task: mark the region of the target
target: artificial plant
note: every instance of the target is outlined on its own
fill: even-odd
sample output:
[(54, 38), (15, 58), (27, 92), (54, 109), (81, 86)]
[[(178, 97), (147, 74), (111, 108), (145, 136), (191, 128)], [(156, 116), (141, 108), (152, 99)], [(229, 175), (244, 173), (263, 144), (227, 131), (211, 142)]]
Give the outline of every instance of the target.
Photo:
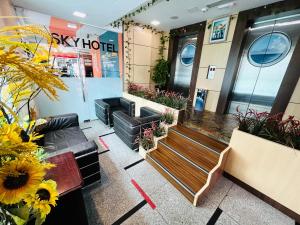
[[(51, 64), (51, 50), (55, 45), (47, 29), (41, 26), (35, 25), (26, 25), (24, 26), (12, 26), (0, 28), (0, 143), (0, 216), (1, 224), (6, 225), (24, 225), (30, 222), (38, 225), (43, 223), (47, 215), (56, 204), (58, 194), (55, 181), (45, 179), (46, 171), (56, 165), (48, 163), (45, 159), (45, 155), (42, 148), (36, 144), (36, 140), (42, 137), (34, 132), (36, 121), (32, 120), (31, 116), (30, 103), (40, 92), (44, 92), (51, 100), (58, 99), (57, 89), (64, 90), (68, 89), (56, 73)], [(28, 116), (26, 123), (23, 123), (20, 113), (26, 107)]]

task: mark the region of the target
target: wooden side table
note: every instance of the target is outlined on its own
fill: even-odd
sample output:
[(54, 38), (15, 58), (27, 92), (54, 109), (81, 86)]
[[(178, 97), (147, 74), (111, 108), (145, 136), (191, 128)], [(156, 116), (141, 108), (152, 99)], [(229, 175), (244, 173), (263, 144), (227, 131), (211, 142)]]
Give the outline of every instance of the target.
[(57, 166), (48, 171), (46, 178), (55, 180), (57, 184), (57, 188), (59, 193), (59, 198), (57, 202), (57, 205), (46, 218), (45, 225), (64, 225), (68, 224), (77, 225), (88, 225), (84, 201), (81, 190), (83, 184), (83, 180), (82, 178), (77, 164), (73, 152), (68, 152), (66, 153), (49, 158), (48, 161), (56, 165)]

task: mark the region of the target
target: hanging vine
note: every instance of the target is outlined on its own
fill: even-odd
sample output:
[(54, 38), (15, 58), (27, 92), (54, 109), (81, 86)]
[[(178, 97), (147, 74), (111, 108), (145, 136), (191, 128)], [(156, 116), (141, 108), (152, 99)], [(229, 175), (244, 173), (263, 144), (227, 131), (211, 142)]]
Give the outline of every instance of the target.
[(131, 63), (132, 55), (132, 51), (133, 51), (131, 47), (133, 39), (132, 41), (130, 34), (130, 28), (133, 27), (139, 27), (143, 29), (148, 29), (149, 31), (150, 29), (153, 34), (159, 34), (161, 35), (160, 40), (159, 53), (160, 59), (163, 59), (164, 55), (163, 56), (165, 48), (166, 49), (165, 45), (168, 40), (169, 40), (169, 36), (166, 36), (165, 33), (154, 28), (149, 25), (144, 25), (140, 23), (130, 20), (132, 21), (129, 21), (123, 22), (124, 34), (124, 44), (125, 66), (126, 70), (125, 75), (128, 77), (127, 81), (131, 81), (132, 61)]
[(135, 16), (141, 13), (146, 11), (149, 8), (160, 2), (165, 1), (169, 2), (171, 0), (152, 0), (139, 7), (133, 11), (114, 21), (110, 24), (113, 27), (120, 27), (124, 22), (129, 20)]

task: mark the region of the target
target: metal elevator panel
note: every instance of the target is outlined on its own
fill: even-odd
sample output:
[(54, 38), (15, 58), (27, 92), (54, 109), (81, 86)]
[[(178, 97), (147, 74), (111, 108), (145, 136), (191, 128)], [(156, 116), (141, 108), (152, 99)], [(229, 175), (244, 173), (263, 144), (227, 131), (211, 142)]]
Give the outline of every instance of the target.
[(300, 32), (300, 14), (294, 13), (291, 14), (279, 15), (275, 18), (262, 18), (255, 22), (253, 26), (249, 30), (246, 40), (236, 79), (230, 98), (228, 113), (236, 113), (236, 108), (238, 105), (241, 111), (245, 112), (249, 109), (254, 109), (260, 112), (270, 112), (291, 58), (296, 44), (299, 38)]
[(176, 59), (176, 66), (173, 86), (173, 90), (177, 92), (181, 93), (185, 96), (189, 96), (189, 92), (193, 66), (197, 40), (197, 35), (191, 35), (189, 36), (181, 37), (179, 40), (178, 45), (178, 49)]

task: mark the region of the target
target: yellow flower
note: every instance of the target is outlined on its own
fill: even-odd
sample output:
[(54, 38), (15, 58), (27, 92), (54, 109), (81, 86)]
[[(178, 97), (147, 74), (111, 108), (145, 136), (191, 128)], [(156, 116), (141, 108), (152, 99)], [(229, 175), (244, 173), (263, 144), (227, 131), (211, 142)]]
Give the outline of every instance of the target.
[(46, 180), (48, 181), (43, 181), (39, 186), (36, 192), (34, 193), (29, 194), (25, 199), (25, 201), (28, 207), (32, 207), (35, 211), (40, 213), (42, 221), (43, 220), (44, 220), (51, 210), (51, 206), (56, 206), (56, 202), (58, 199), (58, 193), (56, 189), (56, 182), (52, 180)]
[(33, 192), (35, 192), (38, 186), (42, 181), (45, 174), (45, 170), (42, 164), (39, 163), (39, 161), (33, 158), (33, 159), (29, 161), (25, 158), (19, 159), (15, 159), (4, 164), (0, 169), (0, 202), (6, 204), (15, 204), (19, 202), (27, 195)]
[(29, 152), (33, 152), (37, 150), (38, 149), (38, 145), (37, 144), (32, 141), (34, 141), (42, 137), (43, 136), (37, 135), (34, 133), (27, 135), (25, 131), (16, 123), (11, 123), (13, 124), (4, 124), (0, 129), (0, 155), (15, 155), (18, 153)]

